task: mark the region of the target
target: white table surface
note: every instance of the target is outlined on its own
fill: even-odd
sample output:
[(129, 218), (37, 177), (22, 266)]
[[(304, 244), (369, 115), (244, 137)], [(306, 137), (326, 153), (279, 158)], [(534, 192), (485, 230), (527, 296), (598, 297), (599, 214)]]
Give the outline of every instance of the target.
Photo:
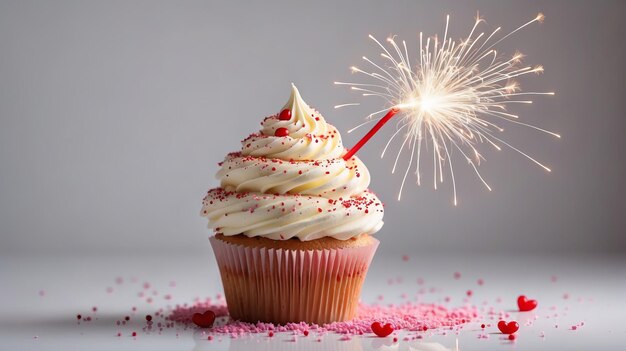
[[(397, 303), (420, 296), (422, 302), (444, 303), (445, 297), (450, 297), (449, 307), (463, 305), (468, 288), (475, 292), (469, 301), (478, 307), (493, 306), (498, 310), (510, 311), (510, 317), (522, 325), (515, 341), (504, 340), (495, 327), (496, 320), (489, 320), (486, 316), (470, 323), (458, 333), (440, 330), (429, 330), (420, 340), (404, 341), (404, 336), (415, 334), (402, 331), (396, 334), (399, 341), (393, 344), (392, 337), (378, 338), (367, 335), (345, 341), (335, 334), (326, 334), (319, 343), (312, 337), (297, 337), (294, 343), (291, 333), (279, 334), (270, 339), (265, 334), (232, 338), (227, 335), (208, 341), (202, 332), (177, 328), (165, 329), (162, 334), (141, 332), (145, 314), (179, 303), (192, 303), (194, 298), (212, 296), (221, 292), (221, 285), (212, 254), (208, 246), (206, 251), (185, 254), (165, 253), (150, 255), (121, 254), (111, 255), (68, 254), (64, 255), (4, 255), (0, 257), (0, 350), (7, 350), (275, 350), (425, 350), (522, 350), (626, 350), (626, 256), (576, 255), (561, 256), (549, 255), (439, 255), (409, 254), (409, 261), (404, 261), (401, 255), (376, 255), (362, 293), (362, 300), (367, 303), (376, 302), (382, 294), (384, 303)], [(516, 298), (520, 293), (539, 300), (539, 306), (534, 312), (516, 313)], [(493, 327), (485, 329), (488, 339), (478, 338), (481, 323), (494, 323)], [(132, 315), (130, 325), (119, 327), (114, 322), (126, 315)], [(76, 313), (93, 316), (94, 320), (77, 324)], [(142, 290), (151, 295), (154, 300), (150, 303), (137, 295)], [(462, 273), (460, 279), (453, 279), (454, 272)], [(137, 306), (137, 313), (131, 314), (131, 306)], [(136, 338), (129, 335), (132, 331), (140, 333)], [(479, 278), (484, 280), (484, 286), (476, 284)], [(145, 281), (151, 285), (149, 289), (142, 288)], [(98, 307), (97, 313), (90, 312), (93, 305)], [(123, 279), (122, 285), (115, 281), (118, 276)], [(579, 325), (578, 330), (571, 330), (572, 325)], [(418, 285), (418, 278), (423, 279), (423, 285)]]

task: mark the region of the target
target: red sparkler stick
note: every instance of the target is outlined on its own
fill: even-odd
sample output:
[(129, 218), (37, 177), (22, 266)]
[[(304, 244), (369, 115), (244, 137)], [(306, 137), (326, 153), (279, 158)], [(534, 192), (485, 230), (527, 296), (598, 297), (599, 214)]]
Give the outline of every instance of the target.
[(390, 120), (393, 116), (399, 112), (399, 108), (395, 107), (388, 111), (388, 112), (382, 119), (377, 122), (375, 126), (346, 153), (343, 157), (344, 160), (348, 160), (357, 153), (360, 148), (375, 134), (376, 134), (381, 127)]

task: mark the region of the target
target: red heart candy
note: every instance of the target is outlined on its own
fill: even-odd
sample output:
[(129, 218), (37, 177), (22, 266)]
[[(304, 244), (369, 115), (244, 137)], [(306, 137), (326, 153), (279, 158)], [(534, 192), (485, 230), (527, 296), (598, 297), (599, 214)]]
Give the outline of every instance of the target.
[(213, 324), (215, 320), (215, 313), (210, 310), (205, 311), (207, 312), (201, 313), (194, 313), (192, 317), (192, 322), (196, 324), (198, 326), (202, 328), (210, 328)]
[(513, 321), (507, 323), (506, 321), (502, 320), (498, 322), (498, 329), (504, 334), (512, 334), (519, 330), (519, 325), (517, 322)]
[(527, 297), (523, 295), (519, 296), (517, 301), (518, 305), (520, 311), (524, 312), (526, 311), (530, 311), (536, 308), (538, 304), (536, 300), (527, 299)]
[(372, 331), (378, 336), (381, 337), (385, 337), (391, 334), (394, 330), (392, 326), (388, 323), (383, 326), (378, 322), (374, 322), (371, 326)]

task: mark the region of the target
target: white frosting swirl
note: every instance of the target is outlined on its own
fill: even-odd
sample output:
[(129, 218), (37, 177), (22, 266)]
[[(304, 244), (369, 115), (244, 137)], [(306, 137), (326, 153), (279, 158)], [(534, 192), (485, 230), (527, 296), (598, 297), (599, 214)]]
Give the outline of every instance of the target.
[[(318, 136), (328, 134), (331, 130), (330, 125), (326, 123), (321, 114), (310, 107), (302, 98), (296, 86), (292, 83), (292, 90), (291, 95), (288, 101), (285, 105), (282, 110), (291, 110), (291, 118), (288, 120), (280, 120), (277, 115), (266, 118), (262, 123), (261, 134), (266, 135), (273, 136), (276, 129), (282, 127), (288, 129), (290, 137), (295, 138), (303, 138), (308, 134)], [(333, 126), (332, 130), (337, 134), (335, 130)]]
[[(276, 240), (285, 240), (295, 237), (303, 241), (329, 236), (342, 241), (361, 234), (373, 234), (382, 227), (383, 205), (375, 195), (367, 189), (370, 181), (369, 172), (363, 163), (355, 156), (346, 162), (342, 157), (346, 151), (341, 142), (341, 138), (335, 127), (327, 123), (322, 116), (303, 101), (296, 87), (292, 85), (291, 97), (283, 109), (292, 112), (289, 120), (281, 120), (279, 114), (268, 117), (263, 121), (260, 133), (256, 133), (243, 140), (241, 152), (230, 153), (221, 164), (221, 169), (217, 174), (221, 187), (210, 190), (204, 200), (201, 214), (209, 219), (209, 227), (225, 235), (261, 236)], [(276, 136), (278, 128), (286, 128), (277, 134), (284, 136)]]
[(243, 156), (239, 153), (233, 153), (226, 157), (217, 176), (221, 183), (222, 188), (239, 192), (255, 192), (269, 194), (291, 194), (312, 195), (335, 199), (340, 197), (347, 198), (361, 193), (367, 189), (370, 181), (369, 171), (357, 157), (345, 162), (342, 158), (317, 161), (285, 161), (278, 159), (271, 159)]
[(339, 158), (344, 154), (345, 150), (341, 142), (339, 134), (333, 127), (334, 132), (328, 135), (320, 136), (309, 135), (302, 138), (268, 136), (261, 134), (253, 134), (241, 142), (243, 143), (242, 154), (252, 156), (282, 159), (285, 160), (310, 160), (333, 159)]
[[(260, 133), (251, 135), (242, 142), (243, 146), (242, 151), (243, 155), (257, 156), (287, 160), (309, 160), (332, 159), (340, 158), (345, 151), (341, 141), (341, 137), (335, 127), (327, 123), (320, 113), (308, 106), (301, 97), (297, 88), (292, 83), (292, 92), (289, 100), (283, 108), (291, 111), (291, 118), (287, 120), (279, 120), (279, 114), (268, 117), (263, 121)], [(276, 137), (275, 133), (278, 128), (286, 128), (289, 133), (287, 137)]]
[(344, 241), (359, 234), (371, 234), (376, 232), (382, 227), (383, 205), (373, 193), (366, 191), (357, 196), (342, 200), (335, 200), (314, 196), (292, 195), (288, 196), (266, 194), (229, 192), (221, 188), (216, 188), (209, 191), (203, 202), (203, 216), (208, 217), (212, 227), (218, 232), (228, 236), (242, 233), (249, 237), (260, 236), (276, 240), (285, 240), (296, 237), (303, 241), (313, 240), (328, 236)]

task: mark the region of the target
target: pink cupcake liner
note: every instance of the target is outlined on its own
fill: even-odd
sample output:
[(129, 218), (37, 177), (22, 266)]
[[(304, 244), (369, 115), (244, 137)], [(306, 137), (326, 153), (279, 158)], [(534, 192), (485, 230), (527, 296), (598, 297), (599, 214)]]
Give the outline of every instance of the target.
[(233, 244), (211, 237), (210, 242), (213, 248), (220, 271), (226, 300), (231, 318), (249, 322), (270, 322), (282, 324), (292, 322), (301, 322), (321, 324), (352, 319), (355, 315), (363, 282), (379, 241), (373, 238), (372, 243), (365, 246), (350, 248), (311, 250), (274, 249), (261, 247), (251, 247)]

